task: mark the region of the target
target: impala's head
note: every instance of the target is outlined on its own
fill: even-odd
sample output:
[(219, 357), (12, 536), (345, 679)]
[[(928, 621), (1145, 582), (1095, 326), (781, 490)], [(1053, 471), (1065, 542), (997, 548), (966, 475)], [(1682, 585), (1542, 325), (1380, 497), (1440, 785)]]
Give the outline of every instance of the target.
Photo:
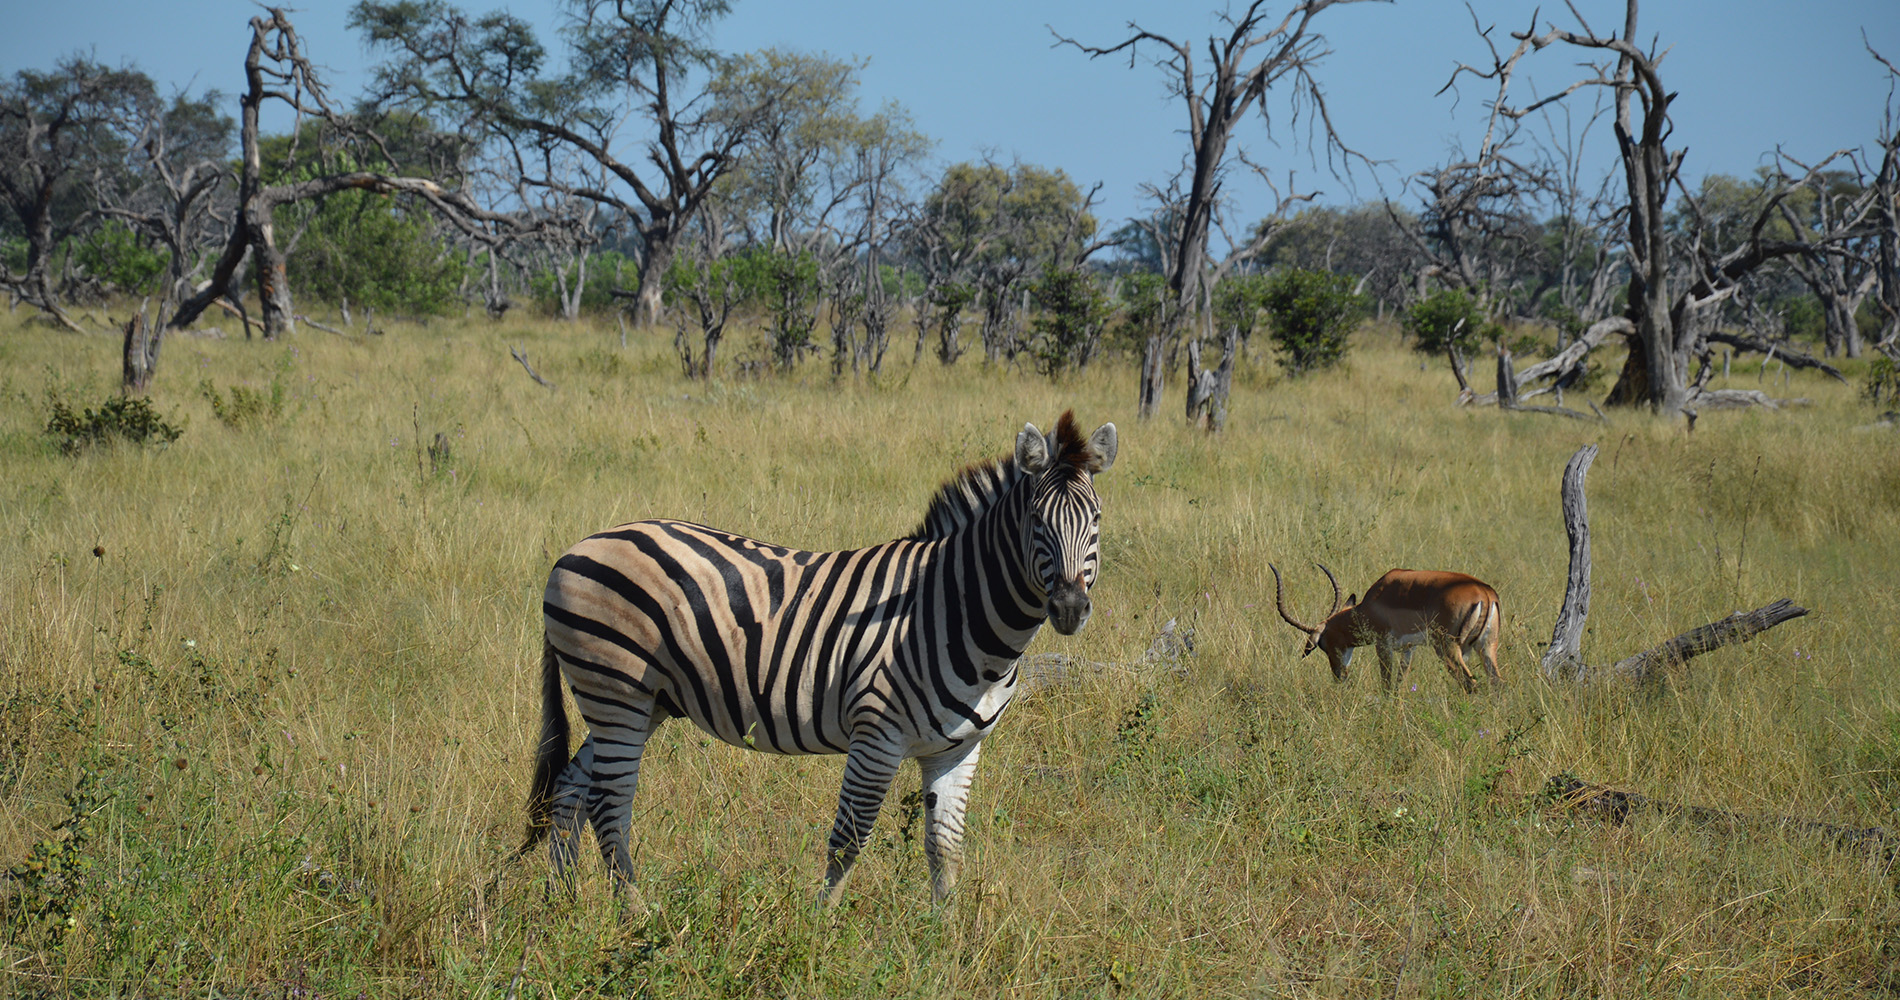
[(1018, 469), (1031, 475), (1029, 507), (1023, 528), (1025, 564), (1045, 595), (1047, 619), (1059, 634), (1075, 634), (1086, 622), (1090, 613), (1089, 591), (1097, 575), (1100, 501), (1092, 485), (1093, 475), (1111, 468), (1117, 452), (1116, 427), (1108, 422), (1084, 439), (1070, 412), (1063, 413), (1053, 434), (1045, 435), (1029, 423), (1017, 437), (1014, 459)]
[(1309, 625), (1293, 617), (1286, 607), (1282, 578), (1276, 567), (1270, 564), (1276, 583), (1276, 607), (1281, 617), (1290, 625), (1306, 634), (1301, 655), (1305, 657), (1316, 649), (1325, 648), (1335, 680), (1344, 680), (1352, 655), (1353, 648), (1344, 619), (1339, 617), (1342, 609), (1350, 609), (1355, 601), (1342, 599), (1342, 592), (1336, 578), (1328, 568), (1321, 564), (1316, 564), (1327, 577), (1333, 588), (1332, 608), (1320, 620), (1317, 625)]

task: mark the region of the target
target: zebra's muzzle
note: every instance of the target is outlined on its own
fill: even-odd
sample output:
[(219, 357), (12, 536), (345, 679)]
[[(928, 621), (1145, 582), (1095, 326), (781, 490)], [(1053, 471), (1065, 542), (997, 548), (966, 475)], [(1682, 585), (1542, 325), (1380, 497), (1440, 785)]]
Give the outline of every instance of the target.
[(1049, 622), (1059, 634), (1071, 635), (1080, 630), (1089, 618), (1091, 607), (1089, 595), (1079, 573), (1076, 578), (1061, 580), (1050, 594), (1047, 607)]

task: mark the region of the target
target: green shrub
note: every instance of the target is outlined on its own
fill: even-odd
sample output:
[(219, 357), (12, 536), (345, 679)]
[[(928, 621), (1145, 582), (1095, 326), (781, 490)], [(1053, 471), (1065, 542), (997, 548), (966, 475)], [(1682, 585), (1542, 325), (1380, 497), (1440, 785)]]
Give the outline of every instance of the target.
[(1484, 316), (1477, 303), (1466, 291), (1459, 289), (1443, 289), (1424, 297), (1410, 307), (1401, 317), (1401, 328), (1413, 338), (1413, 348), (1421, 353), (1444, 354), (1448, 346), (1455, 346), (1466, 356), (1474, 354), (1484, 339), (1501, 337), (1503, 330)]
[(144, 245), (137, 235), (125, 224), (116, 220), (110, 220), (86, 237), (78, 246), (75, 253), (77, 261), (91, 274), (106, 284), (129, 294), (136, 294), (151, 290), (156, 279), (164, 272), (167, 262), (166, 254), (158, 248)]
[(1289, 375), (1295, 377), (1337, 364), (1346, 354), (1349, 335), (1363, 317), (1362, 299), (1352, 291), (1356, 280), (1349, 276), (1291, 268), (1274, 275), (1268, 283), (1261, 302), (1270, 316), (1272, 337), (1280, 351), (1282, 364)]
[(281, 415), (285, 399), (285, 389), (281, 380), (273, 378), (267, 389), (249, 389), (240, 385), (230, 386), (228, 401), (210, 380), (200, 382), (200, 392), (210, 405), (215, 417), (228, 428), (239, 429), (274, 421)]
[(97, 411), (89, 408), (76, 415), (58, 396), (50, 398), (51, 413), (45, 429), (46, 434), (59, 439), (62, 450), (72, 455), (91, 445), (115, 439), (141, 445), (150, 443), (169, 444), (182, 436), (183, 428), (169, 423), (159, 415), (147, 398), (113, 396), (104, 401)]
[(1890, 357), (1880, 356), (1874, 358), (1868, 367), (1862, 395), (1865, 400), (1877, 407), (1884, 404), (1890, 406), (1900, 405), (1900, 364)]
[(1085, 368), (1097, 353), (1103, 330), (1112, 311), (1106, 292), (1091, 275), (1080, 270), (1059, 268), (1052, 264), (1045, 266), (1042, 277), (1029, 289), (1040, 311), (1031, 324), (1035, 339), (1032, 348), (1039, 371), (1053, 377), (1072, 367), (1079, 371)]

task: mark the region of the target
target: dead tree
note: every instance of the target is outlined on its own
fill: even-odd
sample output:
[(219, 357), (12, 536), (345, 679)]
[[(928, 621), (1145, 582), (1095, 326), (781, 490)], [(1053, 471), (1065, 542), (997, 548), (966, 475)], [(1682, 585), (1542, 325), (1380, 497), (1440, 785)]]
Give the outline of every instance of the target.
[(1572, 456), (1562, 480), (1561, 499), (1571, 548), (1565, 597), (1541, 666), (1547, 681), (1569, 680), (1578, 683), (1594, 683), (1605, 677), (1638, 685), (1655, 682), (1671, 667), (1710, 650), (1743, 641), (1787, 621), (1807, 615), (1809, 611), (1785, 599), (1693, 629), (1608, 667), (1591, 667), (1583, 658), (1580, 644), (1591, 600), (1589, 528), (1583, 481), (1598, 449), (1587, 445)]
[[(247, 255), (256, 269), (264, 336), (268, 340), (295, 330), (284, 250), (277, 243), (273, 212), (285, 204), (353, 189), (385, 194), (404, 193), (417, 197), (471, 238), (491, 245), (499, 241), (491, 227), (519, 225), (517, 217), (483, 210), (465, 192), (450, 190), (430, 179), (369, 171), (350, 171), (273, 185), (263, 183), (259, 130), (259, 112), (266, 101), (281, 101), (301, 115), (316, 116), (340, 127), (346, 123), (332, 110), (319, 76), (303, 51), (295, 29), (281, 8), (266, 8), (270, 16), (251, 19), (252, 38), (244, 62), (247, 88), (240, 98), (241, 157), (237, 213), (223, 251), (209, 279), (165, 323), (171, 329), (187, 327), (213, 303), (234, 295), (234, 281)], [(388, 151), (376, 136), (366, 133), (368, 139)]]
[[(636, 322), (646, 326), (660, 321), (664, 278), (688, 227), (752, 137), (766, 110), (794, 86), (794, 80), (723, 103), (708, 88), (688, 88), (690, 74), (716, 65), (720, 56), (703, 45), (705, 32), (727, 4), (703, 0), (586, 0), (576, 3), (569, 38), (575, 71), (561, 78), (539, 76), (544, 53), (527, 22), (506, 13), (475, 19), (448, 5), (365, 2), (354, 6), (350, 25), (393, 56), (378, 72), (378, 101), (421, 108), (456, 109), (464, 132), (499, 146), (528, 185), (594, 201), (623, 214), (642, 247), (634, 312)], [(558, 146), (592, 162), (612, 184), (573, 184), (538, 167), (539, 151)], [(621, 131), (631, 125), (647, 129), (634, 163), (620, 159), (628, 141)], [(561, 99), (543, 100), (542, 95), (559, 92)]]
[[(1672, 187), (1678, 188), (1684, 150), (1667, 147), (1671, 132), (1669, 106), (1675, 96), (1662, 82), (1659, 69), (1664, 53), (1653, 46), (1647, 51), (1636, 44), (1638, 0), (1625, 0), (1625, 21), (1621, 33), (1600, 36), (1577, 14), (1580, 32), (1551, 28), (1542, 33), (1513, 33), (1519, 44), (1514, 56), (1560, 44), (1615, 55), (1614, 69), (1606, 62), (1591, 66), (1595, 73), (1527, 106), (1509, 106), (1500, 99), (1498, 113), (1512, 119), (1531, 114), (1585, 87), (1606, 87), (1614, 96), (1614, 127), (1624, 174), (1627, 207), (1624, 216), (1629, 266), (1627, 315), (1634, 327), (1632, 348), (1607, 403), (1645, 406), (1659, 413), (1674, 413), (1700, 396), (1714, 396), (1719, 403), (1737, 402), (1740, 398), (1706, 391), (1690, 375), (1691, 362), (1708, 356), (1697, 320), (1700, 312), (1736, 294), (1738, 282), (1767, 262), (1844, 239), (1845, 233), (1825, 233), (1810, 243), (1766, 238), (1764, 228), (1790, 190), (1786, 184), (1769, 196), (1745, 243), (1719, 255), (1698, 245), (1685, 253), (1671, 246), (1666, 209)], [(1499, 73), (1462, 66), (1455, 72), (1492, 80)], [(1690, 272), (1677, 280), (1677, 270)]]
[[(1303, 100), (1322, 128), (1329, 153), (1357, 157), (1335, 133), (1314, 70), (1325, 51), (1323, 37), (1312, 31), (1312, 20), (1331, 5), (1360, 0), (1308, 0), (1292, 7), (1277, 23), (1263, 10), (1267, 0), (1251, 0), (1240, 12), (1220, 15), (1228, 30), (1206, 40), (1211, 63), (1204, 72), (1196, 68), (1193, 44), (1152, 32), (1130, 22), (1131, 36), (1111, 46), (1089, 46), (1056, 33), (1058, 44), (1073, 46), (1093, 59), (1126, 52), (1132, 69), (1143, 43), (1162, 49), (1152, 63), (1170, 77), (1169, 93), (1184, 104), (1190, 146), (1187, 195), (1181, 211), (1178, 250), (1166, 279), (1175, 303), (1168, 318), (1168, 331), (1205, 304), (1206, 263), (1214, 215), (1231, 157), (1229, 146), (1235, 130), (1256, 107), (1271, 127), (1265, 94), (1277, 84), (1290, 81), (1295, 91), (1295, 118)], [(1145, 347), (1138, 397), (1138, 417), (1149, 418), (1158, 410), (1163, 383), (1163, 350), (1168, 333), (1151, 334)]]
[(82, 226), (91, 214), (74, 204), (76, 191), (97, 158), (120, 143), (116, 135), (125, 123), (157, 103), (150, 78), (134, 69), (112, 69), (78, 56), (61, 61), (51, 73), (23, 70), (0, 84), (0, 204), (14, 216), (25, 242), (25, 261), (19, 273), (0, 262), (0, 285), (68, 329), (83, 332), (60, 303), (51, 266), (55, 249)]
[[(1875, 337), (1875, 346), (1900, 362), (1900, 109), (1896, 109), (1891, 88), (1880, 140), (1880, 159), (1868, 186), (1875, 194), (1868, 218), (1872, 236), (1876, 293), (1873, 300), (1882, 315), (1881, 332)], [(1888, 70), (1890, 87), (1900, 87), (1900, 69), (1868, 45), (1869, 53)]]

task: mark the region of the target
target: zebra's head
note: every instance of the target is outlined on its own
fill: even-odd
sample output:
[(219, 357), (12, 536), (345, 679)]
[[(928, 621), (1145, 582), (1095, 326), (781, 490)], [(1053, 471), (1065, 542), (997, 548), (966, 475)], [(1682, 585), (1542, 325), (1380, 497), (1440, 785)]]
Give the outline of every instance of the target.
[(1106, 423), (1084, 439), (1070, 411), (1063, 413), (1053, 434), (1045, 435), (1029, 423), (1018, 436), (1014, 460), (1020, 470), (1031, 475), (1029, 506), (1022, 531), (1025, 563), (1044, 592), (1046, 617), (1057, 632), (1069, 636), (1082, 628), (1091, 613), (1089, 591), (1098, 573), (1100, 502), (1091, 482), (1094, 474), (1107, 470), (1116, 458), (1117, 440), (1115, 424)]

